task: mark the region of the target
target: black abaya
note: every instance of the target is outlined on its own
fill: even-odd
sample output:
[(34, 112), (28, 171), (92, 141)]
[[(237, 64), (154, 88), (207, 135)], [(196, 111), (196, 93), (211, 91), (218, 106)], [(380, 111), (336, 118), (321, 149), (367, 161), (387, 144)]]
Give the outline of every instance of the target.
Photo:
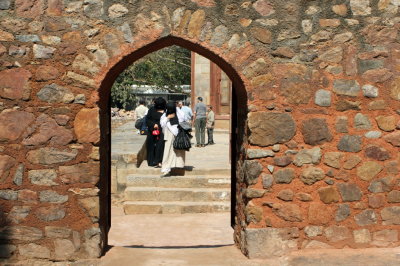
[[(146, 141), (147, 149), (147, 161), (149, 166), (156, 166), (162, 163), (164, 148), (164, 141), (162, 131), (160, 124), (160, 119), (163, 114), (159, 112), (153, 107), (149, 109), (146, 119), (146, 123), (148, 127), (148, 133)], [(158, 129), (161, 134), (157, 136), (153, 136), (152, 133), (156, 124), (158, 125)]]

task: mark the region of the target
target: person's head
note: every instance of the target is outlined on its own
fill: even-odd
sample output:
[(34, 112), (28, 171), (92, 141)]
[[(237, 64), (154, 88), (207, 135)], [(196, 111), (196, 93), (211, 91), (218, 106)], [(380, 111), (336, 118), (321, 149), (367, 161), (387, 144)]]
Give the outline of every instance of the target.
[(190, 106), (190, 101), (188, 101), (184, 104), (187, 106)]
[(203, 98), (201, 97), (197, 97), (198, 102), (202, 102), (203, 100)]
[(140, 105), (144, 105), (145, 103), (145, 102), (142, 98), (139, 102)]
[(183, 102), (181, 101), (178, 102), (178, 107), (181, 108), (183, 107)]
[(174, 102), (170, 102), (166, 104), (166, 115), (175, 114), (176, 114), (176, 104)]
[(211, 105), (208, 106), (208, 111), (212, 111), (212, 109), (213, 109)]
[(166, 103), (165, 99), (161, 98), (163, 97), (159, 97), (155, 99), (154, 102), (154, 108), (157, 110), (165, 110), (166, 108)]

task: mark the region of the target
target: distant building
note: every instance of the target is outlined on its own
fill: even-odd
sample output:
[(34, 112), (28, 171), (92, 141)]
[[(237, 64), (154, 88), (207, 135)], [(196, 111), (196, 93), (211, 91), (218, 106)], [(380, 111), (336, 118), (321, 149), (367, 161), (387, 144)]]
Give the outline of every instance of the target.
[(192, 91), (191, 96), (192, 108), (196, 102), (196, 98), (200, 96), (204, 99), (204, 103), (208, 105), (212, 105), (216, 116), (216, 127), (229, 129), (229, 125), (231, 109), (231, 104), (232, 84), (229, 78), (217, 65), (208, 59), (196, 53), (192, 52), (191, 57), (192, 61), (191, 68), (191, 83)]

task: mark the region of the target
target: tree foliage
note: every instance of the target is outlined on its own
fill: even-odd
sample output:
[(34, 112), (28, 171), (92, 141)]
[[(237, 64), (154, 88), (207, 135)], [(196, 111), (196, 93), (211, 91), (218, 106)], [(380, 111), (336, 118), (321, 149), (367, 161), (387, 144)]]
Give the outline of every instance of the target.
[(170, 92), (183, 92), (179, 85), (186, 85), (190, 84), (191, 74), (191, 52), (188, 50), (178, 46), (170, 46), (147, 55), (134, 63), (121, 73), (115, 81), (111, 90), (112, 106), (129, 110), (134, 106), (136, 100), (131, 87), (133, 85), (151, 85), (161, 90), (166, 90)]

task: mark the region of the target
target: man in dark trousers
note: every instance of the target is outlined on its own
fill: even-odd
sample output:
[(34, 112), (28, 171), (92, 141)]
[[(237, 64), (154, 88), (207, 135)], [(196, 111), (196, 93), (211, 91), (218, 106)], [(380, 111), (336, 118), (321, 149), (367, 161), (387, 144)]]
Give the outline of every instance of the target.
[(209, 106), (207, 117), (206, 128), (207, 126), (207, 131), (208, 141), (207, 145), (211, 145), (215, 144), (213, 140), (213, 134), (215, 122), (215, 117), (214, 113), (212, 109), (212, 106)]
[(205, 147), (205, 138), (206, 118), (207, 107), (203, 102), (203, 101), (202, 97), (198, 97), (197, 100), (197, 104), (196, 104), (194, 109), (195, 123), (196, 147)]

